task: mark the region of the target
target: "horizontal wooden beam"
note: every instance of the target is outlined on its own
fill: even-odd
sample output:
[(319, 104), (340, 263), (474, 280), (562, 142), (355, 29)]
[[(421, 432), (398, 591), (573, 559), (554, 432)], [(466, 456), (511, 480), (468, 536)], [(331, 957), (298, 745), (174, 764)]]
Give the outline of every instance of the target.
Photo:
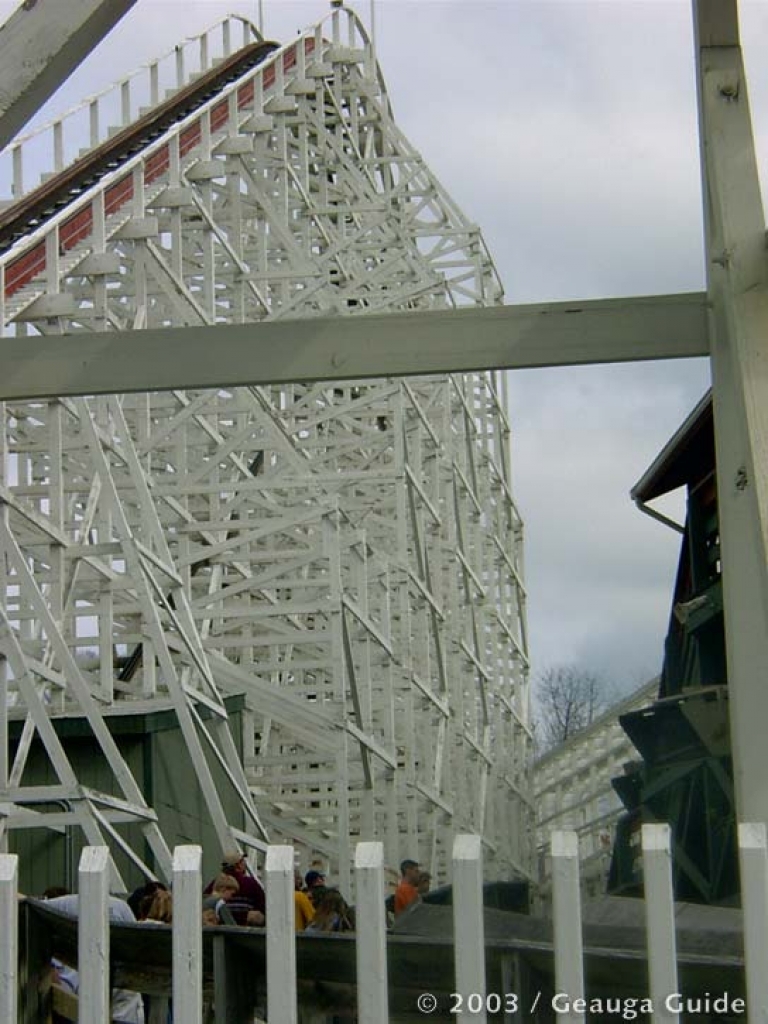
[(340, 317), (325, 317), (242, 324), (0, 339), (0, 400), (88, 394), (400, 376), (695, 357), (709, 354), (707, 300), (703, 293), (676, 295)]

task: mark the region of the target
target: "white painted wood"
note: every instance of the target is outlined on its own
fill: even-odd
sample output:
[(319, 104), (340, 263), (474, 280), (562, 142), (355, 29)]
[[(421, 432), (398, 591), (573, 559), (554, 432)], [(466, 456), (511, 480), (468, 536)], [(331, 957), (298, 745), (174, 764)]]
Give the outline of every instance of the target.
[(356, 948), (358, 1016), (359, 1024), (386, 1024), (389, 1020), (385, 897), (383, 872), (384, 864), (384, 848), (381, 842), (364, 842), (357, 845), (355, 855), (355, 903), (357, 934)]
[(18, 856), (0, 852), (0, 1020), (14, 1022), (17, 1018), (18, 994)]
[[(0, 355), (0, 397), (8, 399), (145, 390), (152, 388), (192, 388), (242, 384), (274, 384), (295, 381), (425, 374), (701, 356), (708, 354), (706, 306), (701, 295), (687, 295), (621, 300), (605, 300), (366, 316), (362, 318), (327, 317), (246, 325), (231, 324), (171, 330), (150, 328), (127, 335), (119, 331), (72, 335), (64, 343), (60, 337), (6, 338)], [(209, 359), (215, 334), (217, 360)], [(468, 332), (473, 336), (473, 346), (465, 345)]]
[(649, 992), (654, 1008), (654, 1024), (677, 1024), (680, 1015), (667, 1008), (667, 999), (671, 994), (679, 992), (676, 947), (674, 897), (672, 883), (671, 831), (668, 824), (646, 824), (642, 825), (643, 870), (649, 976)]
[[(483, 905), (483, 871), (482, 840), (480, 836), (464, 834), (455, 837), (452, 854), (453, 878), (453, 904), (455, 979), (456, 991), (463, 999), (462, 1011), (456, 1015), (456, 1020), (477, 1022), (481, 1024), (487, 1020), (485, 1009), (486, 979), (485, 974), (485, 947)], [(482, 998), (482, 1009), (475, 1012), (467, 1008), (469, 998), (473, 993)]]
[(11, 146), (12, 162), (12, 195), (14, 199), (19, 198), (23, 195), (24, 190), (23, 169), (23, 153), (22, 149), (19, 145)]
[[(118, 845), (114, 826), (134, 815), (166, 878), (172, 868), (151, 810), (104, 733), (104, 713), (169, 709), (177, 717), (195, 769), (194, 778), (222, 848), (240, 839), (226, 809), (234, 796), (252, 832), (243, 843), (263, 847), (267, 828), (273, 841), (294, 843), (307, 866), (315, 856), (350, 893), (353, 846), (358, 837), (386, 836), (387, 863), (391, 869), (406, 850), (430, 865), (436, 879), (450, 877), (451, 842), (457, 830), (484, 831), (489, 874), (529, 874), (531, 805), (528, 796), (527, 660), (520, 521), (503, 455), (509, 431), (497, 383), (484, 372), (423, 377), (408, 382), (366, 379), (296, 382), (188, 394), (179, 389), (120, 398), (6, 405), (2, 535), (19, 578), (4, 577), (4, 645), (12, 652), (14, 714), (34, 710), (33, 721), (55, 751), (59, 782), (70, 800), (76, 788), (48, 717), (53, 711), (86, 715), (100, 739), (124, 800), (117, 808), (102, 795), (76, 800), (76, 819), (91, 841)], [(496, 307), (500, 340), (510, 313), (502, 307), (500, 281), (476, 228), (461, 213), (403, 139), (388, 113), (388, 99), (354, 12), (344, 8), (232, 84), (0, 258), (7, 283), (42, 240), (51, 264), (5, 299), (4, 328), (26, 351), (13, 372), (29, 369), (36, 334), (51, 330), (41, 311), (55, 311), (62, 329), (102, 339), (112, 330), (98, 363), (124, 329), (131, 329), (131, 359), (107, 356), (122, 388), (146, 353), (138, 347), (166, 324), (221, 323), (223, 331), (256, 320), (265, 332), (284, 320), (285, 334), (269, 334), (273, 376), (276, 356), (319, 333), (334, 378), (351, 366), (335, 361), (335, 339), (347, 334), (351, 356), (360, 348), (355, 322), (387, 332), (400, 316), (402, 352), (420, 352), (410, 311), (431, 319), (433, 339), (443, 332), (451, 306)], [(624, 335), (644, 334), (638, 324), (673, 317), (673, 336), (689, 337), (701, 315), (696, 298), (621, 313)], [(222, 693), (243, 693), (253, 734), (241, 767), (223, 710)], [(383, 214), (393, 203), (417, 203), (434, 237), (406, 218), (394, 233)], [(78, 210), (92, 216), (92, 232), (62, 252), (61, 241)], [(43, 816), (21, 811), (6, 819), (7, 827), (44, 826)], [(340, 129), (317, 136), (318, 103), (323, 117), (332, 110)], [(57, 391), (74, 377), (72, 359), (57, 369)], [(21, 763), (13, 781), (12, 798), (24, 806)], [(132, 109), (143, 94), (137, 75), (129, 76)], [(559, 331), (566, 336), (576, 313), (563, 311)], [(160, 383), (158, 349), (152, 349), (153, 384)], [(193, 346), (177, 360), (173, 374), (193, 360)], [(285, 377), (296, 378), (298, 364), (285, 361)], [(252, 327), (239, 337), (251, 355)], [(383, 353), (385, 333), (370, 336)], [(604, 309), (584, 313), (602, 323)], [(225, 771), (208, 771), (208, 755)]]
[(768, 972), (765, 968), (765, 951), (768, 947), (768, 832), (764, 822), (752, 823), (739, 823), (738, 836), (743, 915), (747, 1002), (750, 1022), (768, 1022)]
[(768, 692), (753, 681), (768, 669), (768, 468), (768, 382), (763, 371), (768, 350), (768, 268), (765, 251), (765, 226), (749, 108), (746, 77), (739, 46), (736, 0), (702, 1), (695, 3), (700, 130), (702, 150), (708, 291), (712, 305), (712, 365), (719, 514), (731, 732), (737, 814), (742, 821), (768, 822), (768, 779), (761, 722), (768, 713)]
[(196, 845), (177, 846), (173, 853), (173, 909), (172, 932), (174, 968), (173, 975), (173, 1008), (174, 1018), (189, 1024), (202, 1024), (203, 1001), (202, 996), (203, 963), (202, 958), (202, 848)]
[(128, 10), (133, 6), (136, 0), (69, 0), (65, 8), (55, 0), (39, 0), (34, 4), (20, 6), (4, 24), (0, 49), (0, 148), (4, 147)]
[[(89, 126), (89, 148), (94, 148), (107, 137), (111, 126), (100, 121), (100, 108), (111, 109), (119, 101), (122, 125), (129, 123), (131, 111), (140, 115), (160, 101), (159, 84), (161, 67), (169, 74), (176, 75), (180, 52), (183, 65), (188, 71), (187, 79), (197, 76), (211, 67), (211, 55), (218, 59), (222, 53), (221, 22), (209, 27), (197, 36), (187, 37), (171, 50), (154, 59), (150, 64), (139, 67), (117, 82), (94, 94), (49, 121), (38, 124), (14, 139), (14, 148), (21, 153), (29, 149), (34, 139), (35, 168), (41, 171), (51, 173), (71, 164), (74, 158), (73, 141), (85, 119), (86, 109)], [(7, 172), (12, 162), (9, 150), (0, 151), (0, 170)], [(244, 36), (250, 31), (248, 20), (230, 15), (226, 20), (240, 21)], [(37, 185), (37, 179), (15, 189), (13, 195), (20, 195)], [(65, 155), (62, 145), (65, 134), (69, 147)], [(50, 158), (50, 165), (40, 164), (40, 159)]]
[(108, 902), (109, 898), (109, 849), (105, 846), (92, 846), (83, 848), (79, 864), (78, 881), (78, 939), (79, 1013), (81, 1024), (101, 1024), (110, 1019), (110, 943)]
[[(553, 913), (554, 928), (555, 974), (555, 995), (566, 995), (568, 1006), (572, 1005), (575, 1000), (584, 998), (583, 947), (579, 882), (579, 858), (577, 833), (570, 831), (554, 831), (551, 838)], [(571, 1009), (556, 1016), (564, 1024), (581, 1024), (585, 1019), (584, 1013)]]
[(294, 903), (294, 851), (292, 846), (269, 846), (266, 858), (267, 979), (267, 1020), (279, 1020), (288, 1024), (296, 1024), (298, 1017), (296, 982), (295, 916)]

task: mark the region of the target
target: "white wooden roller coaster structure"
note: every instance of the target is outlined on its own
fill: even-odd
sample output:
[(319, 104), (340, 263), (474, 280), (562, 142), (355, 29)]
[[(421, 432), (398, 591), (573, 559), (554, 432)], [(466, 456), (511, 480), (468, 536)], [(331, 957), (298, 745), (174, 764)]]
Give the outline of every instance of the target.
[[(456, 833), (482, 834), (490, 875), (529, 875), (532, 863), (528, 673), (520, 517), (512, 493), (505, 388), (500, 372), (314, 382), (302, 383), (3, 402), (0, 453), (0, 735), (0, 837), (13, 829), (79, 827), (90, 844), (106, 844), (143, 863), (144, 849), (131, 848), (123, 826), (139, 822), (157, 873), (170, 872), (169, 842), (108, 727), (111, 716), (168, 708), (175, 714), (221, 847), (289, 842), (329, 861), (342, 885), (348, 885), (355, 842), (382, 837), (390, 865), (407, 852), (444, 874)], [(246, 324), (294, 319), (501, 305), (502, 288), (478, 228), (459, 210), (397, 126), (368, 35), (352, 10), (338, 9), (284, 46), (265, 46), (250, 23), (229, 21), (196, 40), (193, 83), (181, 48), (174, 53), (171, 95), (161, 98), (162, 63), (115, 87), (122, 124), (106, 132), (108, 97), (100, 96), (7, 149), (11, 202), (0, 214), (0, 317), (7, 342), (69, 334)], [(102, 792), (84, 787), (52, 723), (63, 715), (86, 719), (115, 785)], [(44, 744), (56, 779), (47, 786), (24, 784), (25, 763), (35, 736)], [(233, 737), (224, 699), (244, 694), (245, 736)], [(27, 148), (50, 155), (50, 177), (32, 188)], [(19, 743), (8, 744), (12, 720), (24, 722)]]

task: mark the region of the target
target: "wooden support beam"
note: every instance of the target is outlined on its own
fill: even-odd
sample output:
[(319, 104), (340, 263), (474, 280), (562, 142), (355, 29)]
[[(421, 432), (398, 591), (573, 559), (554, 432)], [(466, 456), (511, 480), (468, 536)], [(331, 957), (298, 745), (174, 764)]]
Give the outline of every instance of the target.
[(0, 944), (0, 977), (2, 981), (0, 988), (0, 1020), (17, 1021), (18, 995), (18, 926), (19, 922), (18, 901), (18, 856), (1, 853), (0, 858), (0, 923), (3, 940)]
[(694, 7), (697, 42), (698, 79), (708, 283), (712, 316), (712, 373), (730, 713), (737, 816), (742, 821), (768, 823), (768, 768), (762, 724), (768, 717), (768, 689), (762, 683), (768, 673), (768, 380), (765, 370), (768, 353), (768, 257), (745, 74), (738, 40), (735, 0), (696, 0)]
[(358, 1019), (361, 1024), (385, 1024), (389, 1020), (386, 917), (383, 873), (384, 865), (383, 845), (378, 842), (357, 843), (355, 858), (357, 939), (356, 952), (358, 995)]
[(298, 1019), (294, 896), (294, 855), (293, 846), (269, 846), (266, 859), (266, 917), (268, 924), (267, 963), (267, 1016), (269, 1020), (279, 1020), (287, 1024), (297, 1024)]
[(585, 1018), (583, 1012), (574, 1008), (574, 1004), (583, 999), (585, 991), (583, 961), (583, 948), (579, 878), (579, 854), (577, 833), (570, 831), (552, 832), (551, 840), (553, 915), (558, 924), (554, 931), (555, 993), (566, 993), (568, 997), (568, 1010), (558, 1013), (558, 1019), (565, 1024), (584, 1024)]
[(228, 325), (73, 334), (65, 336), (7, 337), (0, 340), (0, 400), (309, 381), (369, 378), (704, 356), (709, 353), (706, 297), (698, 292), (674, 295), (343, 317), (323, 317)]
[[(461, 1009), (456, 1015), (456, 1020), (484, 1024), (487, 1019), (485, 1009), (486, 983), (485, 960), (485, 942), (483, 904), (483, 889), (482, 840), (479, 835), (462, 834), (455, 837), (452, 856), (453, 878), (453, 892), (454, 945), (456, 990), (461, 999)], [(473, 994), (479, 998), (481, 1004), (479, 1009), (470, 998)]]
[(132, 6), (136, 0), (57, 0), (35, 0), (35, 3), (22, 3), (0, 29), (0, 149), (7, 145), (27, 122)]
[(202, 860), (202, 848), (196, 845), (176, 846), (173, 855), (173, 890), (174, 898), (173, 933), (173, 958), (175, 967), (173, 975), (173, 996), (174, 1018), (191, 1024), (202, 1024), (203, 961), (202, 956), (202, 884), (201, 880)]
[(88, 846), (82, 850), (79, 867), (78, 938), (78, 965), (81, 1020), (86, 1024), (98, 1024), (110, 1018), (110, 1004), (109, 959), (110, 939), (108, 902), (109, 898), (109, 849), (105, 846)]
[(647, 823), (642, 825), (642, 846), (650, 994), (654, 1009), (654, 1021), (660, 1024), (678, 1024), (679, 1014), (667, 1005), (668, 996), (680, 991), (677, 967), (677, 954), (675, 928), (670, 826), (665, 823), (653, 824)]

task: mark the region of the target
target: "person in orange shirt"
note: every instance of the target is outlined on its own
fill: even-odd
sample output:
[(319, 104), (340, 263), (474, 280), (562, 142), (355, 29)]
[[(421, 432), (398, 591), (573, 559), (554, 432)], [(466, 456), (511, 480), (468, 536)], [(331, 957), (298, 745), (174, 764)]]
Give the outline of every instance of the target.
[(294, 892), (295, 922), (295, 929), (297, 933), (305, 930), (315, 917), (315, 909), (310, 898), (302, 889), (303, 880), (300, 872), (296, 870), (294, 878), (295, 887)]
[(417, 887), (421, 871), (418, 862), (410, 859), (406, 859), (400, 864), (401, 878), (394, 895), (394, 915), (398, 916), (419, 898), (419, 894)]

